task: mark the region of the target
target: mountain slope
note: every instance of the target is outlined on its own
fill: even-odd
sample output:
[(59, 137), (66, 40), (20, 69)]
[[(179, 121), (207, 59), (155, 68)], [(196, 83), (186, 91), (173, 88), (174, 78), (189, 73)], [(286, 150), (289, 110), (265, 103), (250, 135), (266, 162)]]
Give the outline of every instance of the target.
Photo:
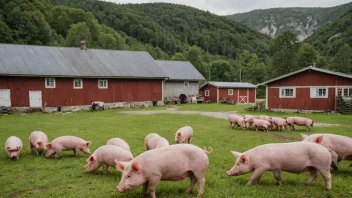
[(255, 10), (250, 12), (231, 15), (228, 17), (244, 24), (255, 30), (269, 35), (274, 37), (284, 30), (290, 29), (294, 31), (298, 34), (299, 40), (301, 41), (309, 37), (316, 29), (325, 25), (330, 21), (334, 20), (352, 8), (352, 2), (343, 5), (327, 8), (276, 8), (261, 10)]

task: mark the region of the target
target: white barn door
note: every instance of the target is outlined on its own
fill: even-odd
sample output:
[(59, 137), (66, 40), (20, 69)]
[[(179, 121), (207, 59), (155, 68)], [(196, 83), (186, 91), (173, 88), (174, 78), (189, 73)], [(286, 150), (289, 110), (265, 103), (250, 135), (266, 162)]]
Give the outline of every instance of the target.
[(29, 91), (30, 107), (37, 108), (35, 107), (40, 107), (41, 109), (42, 105), (42, 96), (41, 91)]
[(11, 102), (10, 91), (9, 89), (0, 89), (0, 106), (4, 106), (9, 107), (11, 106)]

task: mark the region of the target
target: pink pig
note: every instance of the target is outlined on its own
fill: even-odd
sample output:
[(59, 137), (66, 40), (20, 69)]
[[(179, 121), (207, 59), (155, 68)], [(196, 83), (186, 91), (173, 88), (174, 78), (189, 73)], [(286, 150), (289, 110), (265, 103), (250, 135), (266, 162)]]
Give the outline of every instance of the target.
[(234, 166), (230, 170), (226, 172), (228, 176), (237, 176), (253, 172), (246, 186), (252, 185), (255, 180), (259, 183), (263, 173), (267, 171), (273, 171), (275, 178), (280, 186), (282, 184), (281, 175), (281, 171), (293, 173), (302, 173), (308, 171), (310, 172), (310, 177), (305, 184), (310, 185), (318, 176), (318, 172), (322, 175), (325, 180), (326, 186), (326, 190), (331, 190), (331, 178), (330, 169), (331, 159), (330, 152), (324, 147), (317, 144), (306, 142), (293, 142), (291, 143), (287, 143), (267, 144), (256, 147), (245, 152), (243, 154), (238, 152), (232, 152), (236, 159)]
[(190, 143), (193, 135), (193, 131), (192, 127), (188, 126), (186, 126), (181, 128), (176, 132), (175, 136), (175, 140), (177, 144), (186, 143)]
[(298, 117), (287, 117), (287, 123), (290, 127), (291, 128), (294, 130), (295, 130), (295, 126), (294, 126), (295, 124), (299, 126), (305, 126), (307, 127), (307, 131), (311, 129), (309, 128), (314, 126), (313, 125), (315, 121), (311, 120), (313, 119)]
[(281, 130), (284, 131), (285, 129), (286, 127), (289, 131), (289, 128), (287, 126), (287, 122), (286, 120), (279, 117), (272, 117), (272, 122), (273, 126), (275, 126), (280, 132)]
[(268, 116), (262, 115), (256, 118), (258, 119), (265, 120), (270, 122), (272, 119), (273, 118)]
[(241, 116), (240, 116), (233, 114), (229, 114), (228, 116), (228, 120), (230, 127), (230, 128), (234, 129), (235, 126), (236, 128), (240, 126), (243, 128), (247, 128), (246, 127), (245, 119)]
[(7, 151), (8, 155), (9, 158), (18, 160), (20, 155), (20, 153), (23, 147), (23, 143), (22, 142), (19, 138), (15, 136), (12, 136), (8, 138), (5, 143), (5, 150)]
[(37, 152), (37, 155), (44, 155), (44, 152), (46, 149), (45, 145), (48, 143), (48, 138), (46, 134), (40, 131), (34, 131), (30, 134), (29, 138), (30, 150), (32, 154), (34, 148)]
[(127, 162), (127, 161), (131, 161), (133, 159), (133, 155), (130, 152), (123, 148), (118, 146), (112, 145), (105, 145), (100, 147), (87, 159), (87, 163), (85, 172), (87, 173), (91, 173), (97, 171), (102, 165), (103, 169), (103, 174), (107, 174), (109, 166), (115, 167), (116, 163), (115, 164), (115, 160)]
[(268, 132), (268, 129), (272, 128), (271, 127), (271, 125), (269, 121), (257, 119), (253, 119), (252, 128), (253, 126), (256, 130), (257, 132), (258, 128), (260, 128)]
[(245, 115), (243, 116), (245, 120), (245, 123), (248, 123), (249, 127), (248, 125), (249, 128), (252, 127), (253, 120), (256, 119), (260, 119), (260, 116), (249, 115)]
[(117, 191), (123, 193), (128, 192), (142, 185), (143, 185), (142, 197), (146, 194), (149, 186), (151, 198), (156, 198), (155, 191), (160, 180), (165, 181), (177, 181), (182, 180), (187, 177), (190, 177), (191, 182), (187, 192), (191, 193), (195, 184), (199, 182), (199, 191), (198, 195), (201, 196), (204, 191), (205, 178), (204, 177), (209, 161), (206, 153), (211, 153), (213, 149), (209, 152), (191, 144), (176, 144), (152, 150), (142, 153), (130, 162), (122, 162), (116, 161), (116, 168), (122, 172), (123, 172), (121, 180), (119, 184), (116, 188)]
[(169, 142), (164, 138), (155, 133), (150, 133), (152, 134), (149, 134), (145, 137), (144, 144), (147, 151), (150, 150), (160, 148), (165, 146), (169, 146)]
[(88, 147), (91, 143), (91, 141), (86, 141), (78, 137), (72, 136), (62, 136), (55, 139), (50, 143), (46, 145), (47, 149), (48, 149), (47, 152), (46, 157), (49, 157), (55, 154), (55, 158), (58, 159), (63, 151), (65, 151), (72, 150), (77, 157), (80, 151), (84, 152), (86, 154), (90, 154), (90, 151)]
[(130, 152), (130, 148), (127, 142), (120, 138), (113, 138), (109, 140), (108, 140), (106, 144), (107, 145), (113, 145), (118, 146)]

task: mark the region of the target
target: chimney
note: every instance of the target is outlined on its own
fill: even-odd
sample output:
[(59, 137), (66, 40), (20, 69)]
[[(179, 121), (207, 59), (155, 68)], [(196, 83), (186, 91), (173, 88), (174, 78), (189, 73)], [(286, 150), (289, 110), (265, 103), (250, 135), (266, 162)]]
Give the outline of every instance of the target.
[(87, 50), (87, 46), (85, 41), (81, 41), (80, 44), (80, 49), (83, 50)]
[(313, 62), (313, 67), (317, 67), (315, 65), (317, 64)]

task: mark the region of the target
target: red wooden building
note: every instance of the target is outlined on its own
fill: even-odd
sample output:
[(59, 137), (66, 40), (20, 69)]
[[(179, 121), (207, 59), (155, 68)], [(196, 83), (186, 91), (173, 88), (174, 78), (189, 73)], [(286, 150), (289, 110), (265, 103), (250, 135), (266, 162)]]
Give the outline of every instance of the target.
[(152, 104), (152, 101), (162, 101), (162, 83), (167, 77), (165, 73), (161, 71), (154, 59), (146, 52), (106, 50), (80, 48), (51, 47), (39, 46), (4, 44), (0, 44), (0, 106), (5, 106), (13, 108), (45, 108), (51, 110), (55, 110), (62, 107), (63, 109), (75, 106), (90, 106), (93, 101), (103, 101), (106, 105), (117, 106), (121, 106), (123, 102), (134, 103)]
[(266, 85), (266, 107), (269, 109), (294, 110), (323, 111), (331, 111), (335, 110), (336, 97), (339, 91), (342, 96), (352, 96), (352, 75), (345, 74), (331, 71), (311, 66), (310, 66), (265, 82), (259, 85)]
[(202, 92), (206, 102), (207, 101), (218, 103), (220, 101), (219, 100), (227, 98), (235, 101), (238, 103), (255, 103), (256, 99), (256, 86), (252, 84), (248, 83), (236, 82), (207, 82), (200, 87), (200, 91), (202, 91)]

